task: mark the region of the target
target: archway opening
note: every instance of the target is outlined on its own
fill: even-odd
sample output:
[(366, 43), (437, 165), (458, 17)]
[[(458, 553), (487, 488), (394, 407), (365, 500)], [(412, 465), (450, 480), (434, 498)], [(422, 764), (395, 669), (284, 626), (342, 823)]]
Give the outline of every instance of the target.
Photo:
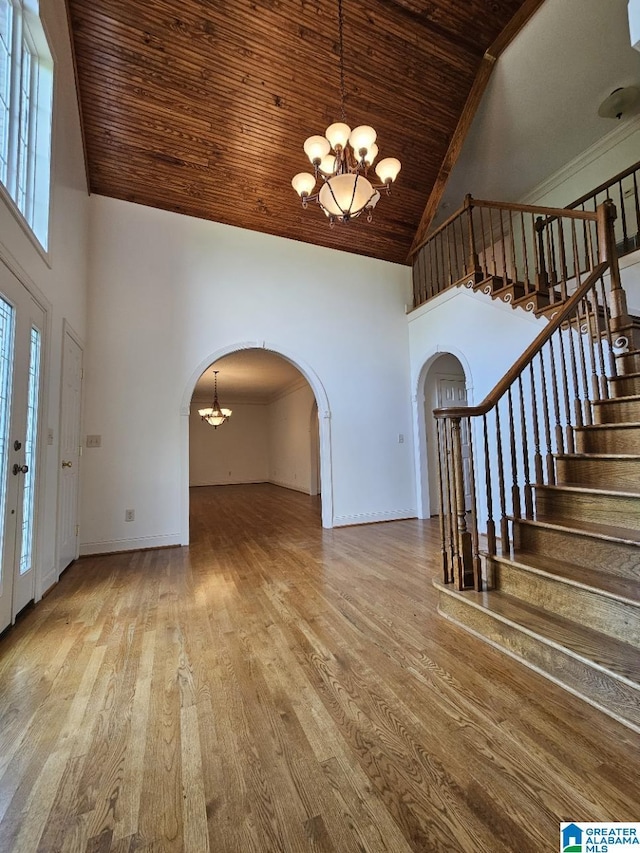
[[(322, 517), (322, 503), (319, 490), (321, 445), (319, 431), (318, 406), (314, 391), (306, 377), (289, 359), (265, 348), (243, 348), (218, 358), (204, 370), (195, 384), (189, 412), (189, 487), (191, 512), (205, 499), (199, 490), (208, 489), (215, 500), (235, 499), (249, 501), (277, 495), (277, 489), (285, 489), (309, 497), (302, 505), (310, 521), (320, 526)], [(212, 406), (215, 370), (217, 375), (219, 405), (233, 412), (227, 421), (215, 427), (201, 418), (199, 410)], [(197, 528), (192, 526), (192, 533), (197, 536)]]
[[(428, 512), (423, 514), (433, 516), (438, 514), (440, 500), (438, 474), (439, 454), (436, 426), (432, 411), (437, 408), (466, 405), (468, 400), (467, 393), (468, 384), (463, 366), (459, 359), (451, 353), (444, 352), (437, 355), (430, 363), (425, 373), (423, 382), (424, 418), (424, 439), (426, 443), (426, 452), (423, 456), (426, 463), (426, 470), (420, 471), (423, 482), (423, 502), (428, 501)], [(465, 488), (467, 492), (471, 481), (469, 467), (469, 445), (468, 436), (463, 435), (463, 462), (465, 469)]]

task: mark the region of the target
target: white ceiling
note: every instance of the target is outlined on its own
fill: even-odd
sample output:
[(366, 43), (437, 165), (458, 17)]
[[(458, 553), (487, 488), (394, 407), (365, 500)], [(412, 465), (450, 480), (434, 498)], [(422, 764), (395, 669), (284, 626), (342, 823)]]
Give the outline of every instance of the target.
[(233, 403), (267, 403), (282, 393), (288, 388), (304, 380), (303, 375), (288, 361), (275, 353), (262, 349), (249, 349), (238, 351), (220, 359), (203, 373), (196, 385), (193, 396), (193, 400), (212, 402), (214, 390), (214, 370), (218, 370), (218, 394), (220, 405), (224, 406)]
[[(596, 114), (600, 103), (616, 88), (640, 83), (640, 53), (630, 46), (626, 0), (546, 0), (524, 29), (499, 59), (458, 161), (450, 177), (438, 217), (441, 221), (461, 205), (467, 192), (478, 198), (512, 201), (520, 200), (541, 182), (617, 127), (617, 119), (602, 119)], [(632, 113), (620, 121), (633, 119)]]

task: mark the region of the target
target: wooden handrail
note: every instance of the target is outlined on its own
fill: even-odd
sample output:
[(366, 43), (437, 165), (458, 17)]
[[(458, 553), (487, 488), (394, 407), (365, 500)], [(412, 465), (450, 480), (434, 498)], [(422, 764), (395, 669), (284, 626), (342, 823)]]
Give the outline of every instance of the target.
[(625, 178), (637, 171), (640, 171), (640, 161), (639, 161), (616, 175), (589, 192), (577, 199), (567, 206), (570, 209), (591, 199), (599, 193), (608, 189)]
[(424, 240), (412, 254), (418, 251), (428, 242), (434, 237), (449, 226), (454, 220), (464, 213), (467, 208), (467, 204), (464, 204), (455, 211), (439, 226), (427, 235)]
[(596, 221), (597, 217), (596, 212), (586, 211), (579, 211), (562, 208), (547, 207), (515, 203), (490, 201), (491, 200), (482, 200), (473, 198), (470, 206), (518, 212), (533, 213), (537, 213), (542, 217), (547, 217), (568, 218), (582, 220)]
[(518, 377), (550, 338), (559, 326), (571, 316), (576, 307), (610, 265), (607, 261), (599, 264), (570, 298), (565, 302), (560, 310), (540, 333), (505, 375), (479, 405), (474, 407), (460, 407), (440, 408), (433, 410), (434, 418), (451, 418), (472, 417), (486, 415), (500, 400)]
[(427, 234), (416, 247), (411, 249), (409, 256), (413, 258), (425, 245), (444, 230), (461, 215), (466, 211), (475, 207), (524, 213), (532, 213), (544, 218), (566, 218), (587, 221), (596, 221), (596, 212), (582, 211), (560, 208), (530, 205), (481, 199), (476, 199), (471, 196), (467, 195), (463, 204), (435, 229)]

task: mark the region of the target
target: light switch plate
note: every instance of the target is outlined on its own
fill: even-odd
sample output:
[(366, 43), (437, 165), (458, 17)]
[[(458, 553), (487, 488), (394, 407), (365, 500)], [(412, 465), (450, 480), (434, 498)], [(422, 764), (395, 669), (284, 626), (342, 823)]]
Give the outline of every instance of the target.
[(101, 435), (86, 435), (86, 448), (94, 448), (101, 447)]

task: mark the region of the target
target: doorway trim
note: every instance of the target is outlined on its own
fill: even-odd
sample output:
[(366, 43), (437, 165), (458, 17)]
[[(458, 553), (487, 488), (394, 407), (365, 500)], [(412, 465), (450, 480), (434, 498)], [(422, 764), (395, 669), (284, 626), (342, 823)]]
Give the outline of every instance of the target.
[(331, 414), (326, 390), (314, 369), (296, 354), (287, 349), (263, 340), (231, 344), (216, 350), (202, 360), (191, 374), (183, 394), (180, 411), (180, 495), (180, 515), (181, 521), (180, 545), (189, 545), (189, 420), (191, 401), (197, 381), (206, 369), (221, 358), (232, 353), (249, 349), (263, 349), (272, 352), (288, 361), (301, 372), (311, 387), (318, 407), (320, 439), (320, 459), (322, 490), (322, 527), (329, 529), (334, 526), (331, 439)]
[(422, 366), (414, 378), (413, 385), (412, 401), (414, 424), (414, 457), (416, 484), (416, 494), (418, 518), (429, 518), (431, 514), (429, 487), (429, 471), (427, 441), (427, 430), (425, 414), (425, 383), (427, 375), (436, 360), (442, 355), (449, 354), (457, 358), (462, 366), (466, 381), (468, 405), (473, 405), (473, 381), (469, 361), (463, 352), (456, 347), (439, 344), (427, 351), (419, 362)]

